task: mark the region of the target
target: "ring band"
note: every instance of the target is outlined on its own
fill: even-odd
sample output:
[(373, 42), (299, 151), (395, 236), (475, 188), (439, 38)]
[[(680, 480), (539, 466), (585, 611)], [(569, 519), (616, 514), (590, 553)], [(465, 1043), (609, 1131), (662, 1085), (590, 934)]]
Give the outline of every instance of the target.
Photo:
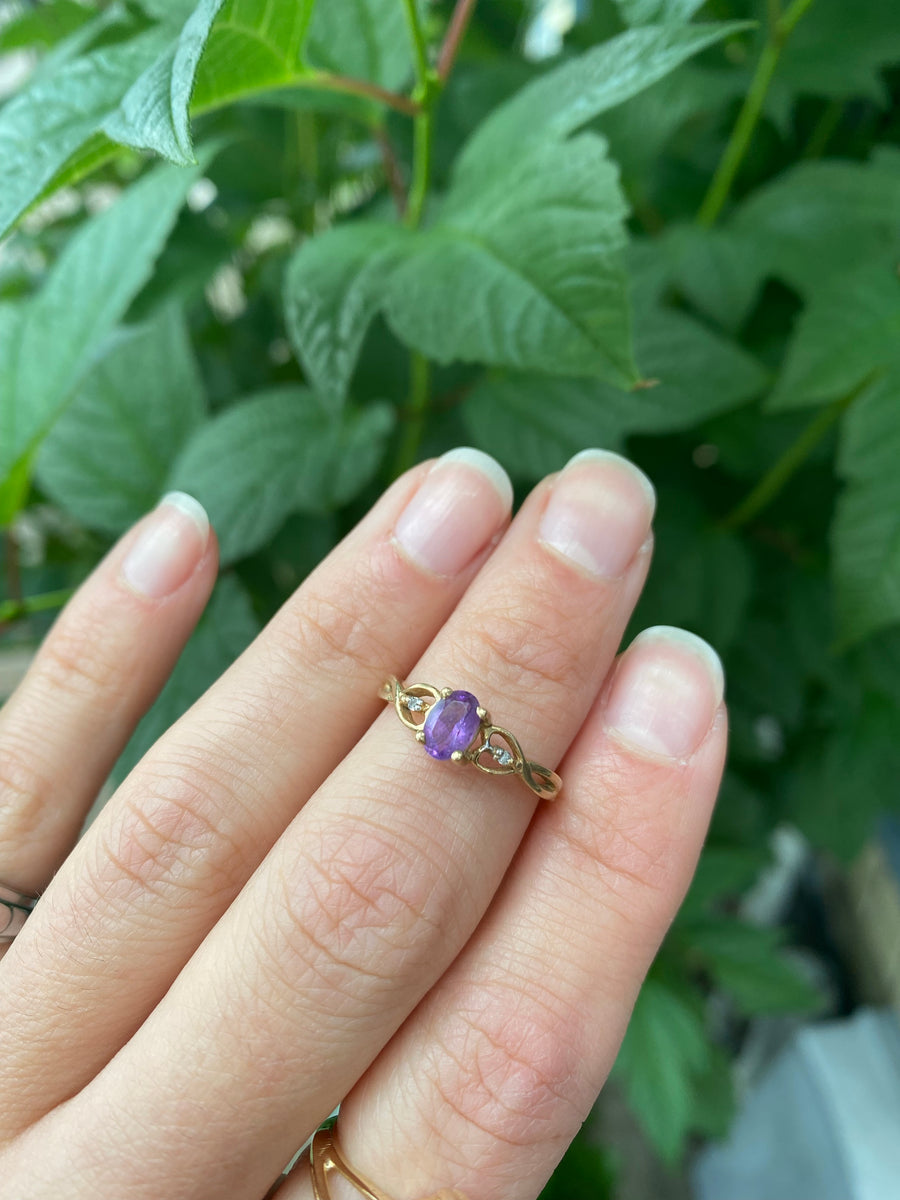
[(469, 763), (488, 775), (518, 775), (537, 797), (555, 799), (563, 785), (560, 777), (551, 770), (527, 759), (517, 738), (508, 729), (492, 724), (490, 715), (471, 693), (424, 684), (403, 684), (392, 675), (381, 688), (379, 697), (393, 704), (401, 722), (416, 733), (416, 738), (433, 758)]
[(0, 883), (0, 944), (12, 942), (23, 927), (25, 922), (37, 901), (38, 896), (20, 892), (10, 886)]
[(309, 1160), (314, 1200), (331, 1200), (329, 1177), (330, 1173), (337, 1173), (345, 1179), (367, 1200), (392, 1200), (387, 1195), (361, 1176), (345, 1162), (338, 1146), (336, 1128), (332, 1127), (317, 1130), (311, 1142)]
[[(332, 1200), (329, 1183), (329, 1175), (335, 1173), (341, 1176), (354, 1187), (365, 1200), (392, 1200), (389, 1196), (361, 1175), (345, 1161), (338, 1144), (336, 1125), (329, 1128), (319, 1129), (314, 1136), (310, 1145), (309, 1164), (314, 1200)], [(452, 1189), (444, 1189), (431, 1196), (427, 1200), (467, 1200), (463, 1193)]]

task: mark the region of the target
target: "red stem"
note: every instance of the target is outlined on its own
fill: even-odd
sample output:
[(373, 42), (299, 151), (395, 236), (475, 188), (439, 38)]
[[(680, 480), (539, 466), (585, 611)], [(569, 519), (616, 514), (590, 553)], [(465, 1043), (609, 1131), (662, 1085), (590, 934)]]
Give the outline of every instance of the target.
[(400, 165), (393, 146), (386, 132), (381, 126), (377, 126), (374, 132), (381, 154), (386, 179), (398, 212), (401, 217), (405, 215), (407, 204), (406, 189)]
[(5, 532), (6, 564), (6, 574), (10, 599), (18, 602), (22, 601), (21, 578), (18, 541), (12, 528), (8, 528)]
[(439, 54), (437, 68), (439, 77), (444, 81), (448, 78), (475, 7), (477, 0), (457, 0), (444, 41)]
[(367, 81), (324, 72), (306, 77), (313, 86), (363, 96), (385, 104), (409, 116), (414, 116), (420, 113), (421, 107), (416, 101)]

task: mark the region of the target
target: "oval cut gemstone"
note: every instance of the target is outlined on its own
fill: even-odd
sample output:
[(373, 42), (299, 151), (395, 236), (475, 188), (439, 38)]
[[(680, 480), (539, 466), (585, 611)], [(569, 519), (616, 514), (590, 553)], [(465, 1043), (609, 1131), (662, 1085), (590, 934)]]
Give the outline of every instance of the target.
[(440, 760), (449, 759), (454, 752), (468, 750), (478, 733), (481, 723), (477, 710), (478, 702), (472, 694), (465, 691), (454, 691), (449, 696), (441, 698), (429, 710), (423, 727), (425, 738), (424, 747), (432, 757)]

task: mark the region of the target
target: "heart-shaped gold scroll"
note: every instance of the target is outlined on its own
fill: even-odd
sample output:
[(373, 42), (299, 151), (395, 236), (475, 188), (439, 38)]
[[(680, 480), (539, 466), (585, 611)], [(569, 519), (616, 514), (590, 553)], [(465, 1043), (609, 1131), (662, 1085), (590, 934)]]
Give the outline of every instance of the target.
[[(468, 749), (459, 749), (449, 756), (453, 761), (469, 763), (485, 774), (496, 776), (517, 775), (535, 795), (543, 799), (555, 799), (563, 784), (555, 772), (527, 758), (516, 736), (507, 729), (494, 725), (486, 709), (479, 707), (476, 711), (481, 722)], [(452, 694), (452, 689), (420, 683), (404, 685), (397, 677), (391, 676), (381, 687), (378, 695), (393, 706), (401, 722), (416, 733), (417, 740), (427, 743), (426, 717), (431, 707)], [(470, 705), (478, 702), (468, 693)]]

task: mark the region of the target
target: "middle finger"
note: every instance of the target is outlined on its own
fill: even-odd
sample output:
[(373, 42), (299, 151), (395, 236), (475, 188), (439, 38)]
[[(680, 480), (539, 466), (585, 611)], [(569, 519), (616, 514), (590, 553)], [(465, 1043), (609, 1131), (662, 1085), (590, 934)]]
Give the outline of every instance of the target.
[[(0, 1095), (15, 1092), (16, 1103), (0, 1109), (0, 1139), (14, 1135), (88, 1082), (137, 1029), (295, 814), (378, 714), (377, 687), (386, 672), (411, 666), (446, 619), (506, 525), (513, 491), (500, 466), (481, 452), (459, 448), (404, 475), (300, 587), (235, 663), (150, 750), (120, 787), (58, 871), (2, 963), (4, 1053), (0, 1057)], [(82, 1038), (70, 1036), (88, 1011), (95, 1019)]]
[[(40, 1144), (41, 1178), (48, 1191), (76, 1167), (87, 1190), (138, 1200), (165, 1193), (172, 1200), (227, 1194), (235, 1200), (259, 1196), (299, 1143), (341, 1099), (467, 940), (485, 910), (530, 820), (534, 805), (520, 785), (428, 760), (388, 711), (307, 803), (135, 1037), (82, 1093), (52, 1112), (20, 1141), (23, 1154)], [(614, 455), (582, 455), (561, 476), (539, 488), (415, 671), (415, 679), (473, 687), (498, 721), (521, 735), (526, 754), (553, 766), (565, 752), (600, 688), (643, 580), (648, 562), (652, 491), (639, 473)]]

